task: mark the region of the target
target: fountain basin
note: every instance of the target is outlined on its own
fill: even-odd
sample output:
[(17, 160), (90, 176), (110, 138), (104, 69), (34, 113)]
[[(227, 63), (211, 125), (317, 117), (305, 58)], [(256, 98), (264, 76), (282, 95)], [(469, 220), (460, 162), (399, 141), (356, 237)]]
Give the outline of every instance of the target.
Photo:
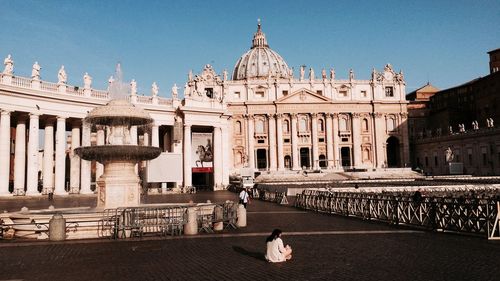
[(101, 163), (112, 161), (131, 161), (136, 162), (138, 161), (155, 159), (157, 157), (161, 154), (161, 149), (158, 147), (145, 146), (129, 145), (106, 145), (102, 146), (93, 146), (79, 147), (75, 149), (75, 153), (83, 159), (86, 160), (96, 160)]

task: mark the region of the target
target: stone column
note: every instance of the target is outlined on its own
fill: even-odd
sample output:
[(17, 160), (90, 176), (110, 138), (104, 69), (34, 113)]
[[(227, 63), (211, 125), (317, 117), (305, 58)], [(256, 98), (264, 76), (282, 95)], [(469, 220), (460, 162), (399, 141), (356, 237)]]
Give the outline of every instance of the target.
[(380, 113), (374, 113), (374, 121), (375, 127), (374, 125), (375, 140), (376, 162), (377, 168), (381, 168), (385, 167), (385, 161), (386, 157), (385, 152), (385, 124), (384, 115)]
[(55, 181), (54, 194), (59, 195), (66, 195), (67, 193), (65, 189), (65, 185), (66, 149), (67, 142), (66, 135), (66, 118), (62, 117), (57, 117), (56, 130), (56, 141), (55, 164)]
[(402, 156), (401, 163), (402, 167), (404, 167), (411, 166), (410, 159), (409, 147), (408, 130), (408, 121), (407, 123), (408, 113), (406, 112), (401, 112), (400, 115), (400, 121), (399, 127), (403, 129), (401, 130), (400, 130), (402, 138)]
[(333, 140), (334, 166), (339, 170), (342, 166), (340, 158), (339, 141), (339, 126), (338, 113), (334, 113), (332, 114), (333, 120), (332, 124)]
[(48, 194), (49, 192), (53, 192), (54, 186), (54, 175), (53, 171), (54, 165), (54, 119), (50, 118), (45, 121), (44, 147), (43, 162), (43, 189), (42, 194)]
[[(138, 145), (138, 139), (137, 126), (131, 126), (130, 130), (131, 140), (131, 144), (134, 145)], [(135, 164), (135, 171), (138, 176), (138, 164)]]
[(70, 155), (71, 159), (70, 168), (70, 193), (79, 193), (80, 189), (80, 157), (74, 153), (74, 149), (80, 146), (80, 124), (76, 123), (72, 123), (71, 142), (71, 151)]
[(278, 157), (277, 161), (278, 165), (278, 170), (282, 172), (285, 168), (284, 161), (283, 140), (283, 116), (280, 112), (276, 115), (277, 119), (276, 121), (277, 123), (276, 131), (277, 139), (277, 153)]
[(353, 150), (353, 165), (355, 168), (359, 168), (362, 164), (361, 157), (361, 140), (360, 119), (360, 114), (358, 113), (352, 113), (352, 133), (351, 131)]
[(327, 113), (325, 117), (326, 117), (326, 136), (327, 154), (328, 166), (327, 164), (328, 169), (332, 169), (335, 165), (334, 155), (333, 140), (333, 134), (334, 136), (332, 121), (332, 114), (328, 113)]
[(298, 149), (298, 145), (297, 124), (297, 114), (292, 114), (291, 117), (291, 122), (292, 152), (292, 159), (293, 165), (292, 170), (299, 170), (301, 169), (299, 165), (299, 157), (300, 157)]
[(151, 146), (158, 147), (159, 147), (159, 126), (155, 124), (152, 126), (151, 141)]
[(184, 188), (193, 186), (192, 185), (192, 178), (191, 157), (191, 125), (187, 124), (184, 124), (184, 132), (183, 147), (184, 145), (183, 152), (184, 180)]
[(222, 136), (222, 142), (223, 166), (222, 183), (224, 187), (228, 186), (229, 184), (229, 176), (231, 167), (230, 160), (230, 148), (232, 147), (227, 126), (227, 122), (222, 128), (221, 126)]
[(319, 168), (319, 159), (318, 138), (318, 115), (317, 113), (313, 113), (311, 114), (312, 120), (312, 124), (311, 128), (312, 132), (311, 134), (312, 142), (312, 155), (313, 161), (312, 166), (314, 170), (320, 169)]
[(276, 148), (276, 122), (275, 115), (273, 114), (269, 114), (268, 117), (268, 124), (269, 132), (268, 137), (269, 145), (270, 165), (269, 167), (271, 171), (276, 171), (277, 169)]
[(38, 158), (39, 134), (39, 115), (31, 113), (30, 115), (29, 128), (28, 148), (27, 163), (27, 186), (26, 194), (31, 196), (40, 195), (38, 188), (38, 171), (39, 167)]
[(248, 144), (248, 163), (250, 168), (255, 169), (255, 159), (254, 138), (254, 116), (250, 114), (247, 118), (247, 122)]
[[(93, 193), (91, 189), (91, 161), (85, 160), (81, 160), (81, 187), (80, 194), (91, 194)], [(88, 122), (83, 122), (82, 125), (82, 138), (81, 142), (82, 146), (91, 146), (91, 129), (90, 124), (86, 123)]]
[[(97, 127), (96, 140), (96, 145), (105, 145), (105, 140), (106, 138), (105, 133), (105, 129), (103, 126), (99, 126)], [(96, 161), (96, 181), (99, 179), (104, 172), (104, 165)]]
[(213, 153), (214, 161), (213, 159), (214, 168), (214, 190), (219, 190), (222, 186), (222, 168), (223, 170), (222, 163), (222, 135), (221, 128), (219, 127), (214, 127), (214, 137), (213, 146), (214, 150)]
[(19, 117), (17, 121), (16, 132), (15, 146), (14, 169), (14, 195), (25, 195), (25, 182), (26, 160), (26, 121), (24, 117)]
[(9, 184), (10, 162), (10, 143), (11, 139), (10, 132), (10, 111), (2, 110), (0, 114), (0, 195), (9, 195)]

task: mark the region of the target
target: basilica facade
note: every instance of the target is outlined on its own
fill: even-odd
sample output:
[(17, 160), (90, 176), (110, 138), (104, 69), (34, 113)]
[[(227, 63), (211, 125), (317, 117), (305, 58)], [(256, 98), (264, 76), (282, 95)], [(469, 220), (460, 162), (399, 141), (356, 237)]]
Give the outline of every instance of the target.
[[(317, 71), (302, 67), (295, 73), (278, 53), (270, 48), (259, 23), (250, 49), (238, 59), (231, 75), (225, 70), (218, 75), (211, 65), (205, 65), (200, 73), (189, 72), (183, 98), (179, 98), (178, 89), (174, 84), (170, 98), (158, 97), (158, 86), (153, 83), (150, 95), (139, 95), (135, 81), (130, 82), (130, 95), (126, 97), (133, 105), (142, 107), (155, 120), (152, 128), (134, 128), (130, 131), (133, 143), (161, 147), (170, 166), (164, 166), (164, 174), (175, 174), (167, 180), (158, 180), (148, 185), (164, 189), (196, 186), (216, 190), (225, 188), (229, 183), (229, 177), (246, 167), (269, 173), (287, 173), (302, 170), (339, 172), (349, 170), (372, 170), (410, 166), (407, 123), (407, 106), (404, 77), (388, 64), (379, 71), (373, 69), (371, 77), (365, 80), (357, 79), (353, 70), (346, 71), (348, 78), (338, 78), (334, 68)], [(57, 83), (42, 81), (40, 77), (40, 66), (35, 62), (31, 78), (14, 76), (14, 59), (9, 55), (4, 61), (5, 68), (0, 77), (0, 195), (38, 195), (53, 192), (60, 195), (71, 193), (93, 193), (92, 183), (102, 174), (102, 165), (80, 159), (73, 151), (77, 146), (102, 144), (106, 138), (106, 128), (92, 127), (82, 121), (88, 112), (97, 106), (106, 104), (111, 98), (106, 90), (97, 90), (92, 87), (92, 77), (86, 73), (81, 87), (68, 85), (64, 67), (59, 72)], [(147, 171), (147, 164), (139, 165), (138, 172)], [(143, 176), (144, 182), (148, 182), (148, 176)]]

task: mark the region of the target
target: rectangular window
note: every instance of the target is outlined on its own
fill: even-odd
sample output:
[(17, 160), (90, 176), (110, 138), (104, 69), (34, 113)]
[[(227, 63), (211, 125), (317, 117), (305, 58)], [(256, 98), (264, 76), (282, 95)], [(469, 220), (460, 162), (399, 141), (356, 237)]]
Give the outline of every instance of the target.
[(213, 98), (214, 94), (213, 96), (213, 88), (205, 88), (205, 93), (207, 97), (212, 98)]
[(361, 91), (361, 97), (362, 97), (366, 98), (367, 96), (367, 91)]
[(348, 138), (342, 138), (342, 142), (348, 142)]
[(438, 166), (438, 157), (436, 156), (434, 156), (434, 162), (435, 166)]
[(317, 90), (316, 94), (317, 92), (317, 95), (322, 95), (322, 90)]
[(483, 166), (486, 166), (487, 164), (487, 154), (485, 153), (482, 154)]
[(339, 91), (339, 96), (342, 97), (347, 97), (347, 91)]
[(262, 91), (257, 91), (255, 94), (255, 96), (259, 98), (263, 98), (264, 96), (264, 92)]
[(471, 166), (473, 163), (473, 161), (472, 154), (468, 154), (468, 161)]
[(283, 90), (282, 93), (283, 96), (287, 96), (288, 95), (288, 91), (287, 90)]
[(260, 138), (257, 142), (261, 144), (265, 143), (265, 140), (261, 139)]
[(284, 139), (284, 143), (290, 143), (290, 139), (286, 138), (288, 139)]
[(241, 97), (241, 93), (239, 92), (234, 92), (234, 95), (235, 99), (240, 99)]
[(394, 91), (393, 87), (385, 87), (385, 93), (386, 97), (393, 97), (394, 95)]
[(425, 160), (425, 166), (427, 167), (429, 165), (428, 158), (426, 155)]
[(324, 142), (325, 142), (324, 138), (319, 138), (319, 142), (323, 143)]

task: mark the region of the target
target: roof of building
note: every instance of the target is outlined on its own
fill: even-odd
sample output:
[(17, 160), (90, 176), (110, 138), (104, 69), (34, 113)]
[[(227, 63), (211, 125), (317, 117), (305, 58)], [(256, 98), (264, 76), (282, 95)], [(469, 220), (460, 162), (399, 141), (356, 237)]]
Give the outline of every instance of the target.
[(290, 70), (284, 59), (276, 52), (269, 48), (265, 35), (262, 31), (260, 22), (259, 20), (257, 31), (253, 37), (251, 49), (242, 55), (234, 67), (232, 78), (234, 80), (239, 80), (261, 78), (286, 78), (290, 77)]
[(486, 52), (489, 54), (500, 51), (500, 48), (499, 48)]

